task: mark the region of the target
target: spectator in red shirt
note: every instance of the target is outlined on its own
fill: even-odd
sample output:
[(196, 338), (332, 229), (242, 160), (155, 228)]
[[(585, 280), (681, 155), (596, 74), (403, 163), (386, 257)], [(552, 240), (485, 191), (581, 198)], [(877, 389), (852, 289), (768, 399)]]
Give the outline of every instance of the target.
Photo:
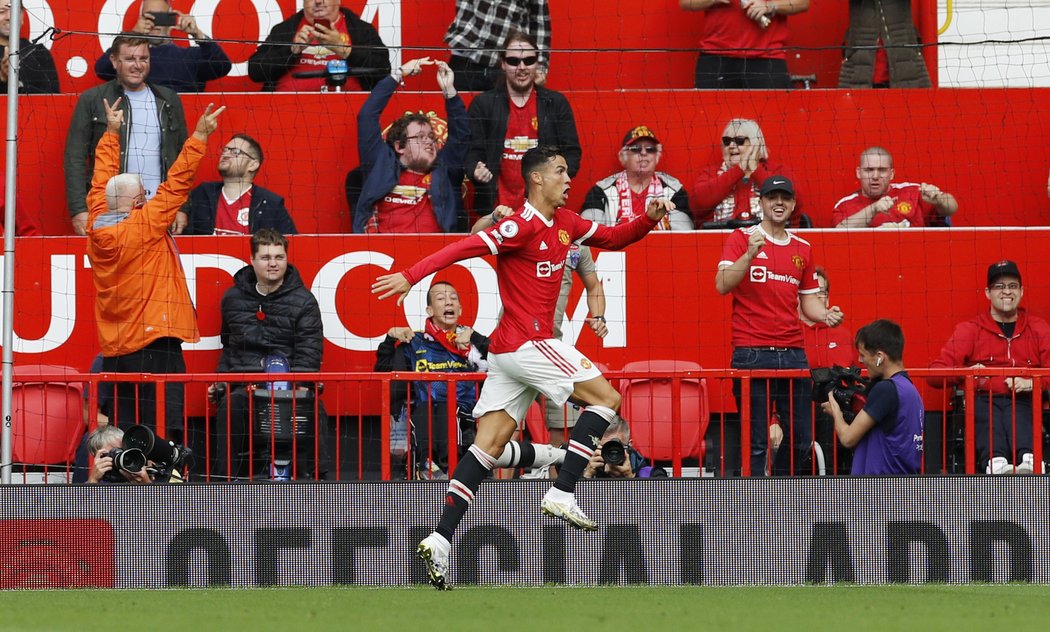
[[(778, 175), (791, 179), (791, 172), (783, 165), (770, 162), (768, 149), (761, 129), (755, 120), (738, 118), (728, 121), (721, 137), (722, 161), (720, 165), (706, 168), (696, 179), (690, 198), (694, 219), (698, 227), (709, 228), (725, 228), (727, 222), (734, 220), (746, 223), (758, 223), (762, 218), (758, 188), (769, 176)], [(793, 225), (797, 223), (801, 212), (802, 204), (796, 193), (794, 200)]]
[(696, 64), (695, 88), (706, 89), (787, 89), (792, 87), (786, 61), (786, 46), (789, 34), (786, 16), (808, 11), (810, 0), (679, 0), (680, 7), (687, 11), (705, 11), (704, 30), (700, 44), (700, 54)]
[[(991, 308), (980, 313), (973, 319), (958, 325), (936, 359), (930, 364), (930, 368), (986, 368), (1014, 367), (1025, 369), (1050, 367), (1050, 324), (1019, 306), (1024, 294), (1020, 270), (1014, 261), (1002, 260), (989, 266), (985, 293)], [(977, 378), (974, 410), (976, 447), (978, 463), (986, 464), (986, 472), (990, 474), (1012, 474), (1016, 462), (1016, 473), (1034, 473), (1033, 433), (1032, 378), (1018, 377)], [(963, 378), (945, 379), (933, 377), (928, 380), (934, 387), (959, 386)]]
[(958, 204), (954, 196), (929, 183), (893, 183), (894, 172), (892, 155), (885, 148), (874, 146), (864, 150), (860, 156), (856, 175), (860, 184), (859, 190), (843, 198), (836, 203), (833, 214), (833, 226), (840, 228), (858, 228), (888, 226), (906, 227), (939, 226), (948, 226), (947, 219), (958, 211)]
[[(733, 352), (731, 366), (736, 369), (807, 369), (808, 365), (798, 321), (798, 310), (812, 320), (835, 328), (843, 321), (843, 312), (836, 306), (828, 308), (817, 295), (819, 288), (810, 244), (789, 231), (786, 227), (795, 207), (793, 183), (785, 177), (770, 176), (760, 188), (763, 219), (760, 224), (736, 230), (726, 240), (716, 276), (716, 288), (721, 295), (733, 295), (732, 332)], [(812, 440), (811, 423), (811, 382), (807, 379), (751, 379), (750, 400), (751, 418), (742, 422), (751, 424), (751, 474), (760, 476), (768, 465), (774, 474), (806, 473), (810, 471), (808, 463)], [(767, 437), (772, 416), (771, 403), (776, 405), (779, 421), (795, 450), (793, 459), (790, 450), (778, 450), (774, 464), (767, 463)], [(737, 381), (733, 389), (740, 402), (741, 388)]]

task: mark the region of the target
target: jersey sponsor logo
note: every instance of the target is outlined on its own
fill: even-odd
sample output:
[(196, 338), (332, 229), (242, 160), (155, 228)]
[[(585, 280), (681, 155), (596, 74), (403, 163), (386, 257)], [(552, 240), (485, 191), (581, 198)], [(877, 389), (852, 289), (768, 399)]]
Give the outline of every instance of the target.
[(428, 372), (428, 363), (425, 358), (421, 358), (416, 361), (415, 368), (415, 372)]
[(569, 235), (567, 231), (563, 229), (559, 229), (558, 234), (559, 242), (563, 245), (567, 245), (570, 243), (570, 239)]
[(801, 256), (796, 254), (791, 257), (792, 262), (799, 271), (802, 271), (805, 267), (805, 261)]
[(560, 271), (564, 266), (564, 262), (561, 262), (554, 264), (549, 261), (541, 261), (536, 263), (537, 269), (536, 276), (541, 278), (550, 277), (552, 273)]
[(545, 242), (541, 240), (541, 242), (539, 248), (540, 251), (546, 250), (549, 248), (548, 247)]
[(570, 269), (575, 270), (578, 268), (581, 257), (579, 246), (575, 244), (571, 244), (569, 249), (566, 264)]
[(519, 229), (518, 225), (514, 222), (501, 222), (498, 229), (501, 234), (508, 239), (512, 238), (518, 234)]
[(512, 157), (509, 152), (513, 152), (517, 154), (522, 154), (528, 150), (538, 146), (538, 139), (522, 136), (516, 136), (516, 137), (505, 139), (504, 146), (505, 150), (510, 150), (504, 153), (504, 157), (511, 159), (521, 160), (521, 156)]
[(752, 282), (760, 283), (764, 283), (766, 279), (766, 275), (767, 269), (763, 266), (752, 266), (750, 269), (750, 278)]
[(763, 251), (760, 251), (756, 258), (761, 259), (768, 259), (768, 255)]
[(897, 204), (896, 207), (897, 212), (901, 215), (908, 215), (912, 213), (913, 207), (910, 202), (902, 201)]

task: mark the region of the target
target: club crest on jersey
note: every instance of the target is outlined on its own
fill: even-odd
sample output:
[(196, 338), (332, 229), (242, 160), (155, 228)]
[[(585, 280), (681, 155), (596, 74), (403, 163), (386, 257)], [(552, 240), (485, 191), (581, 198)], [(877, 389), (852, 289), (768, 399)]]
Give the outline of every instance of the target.
[(912, 214), (913, 208), (910, 202), (902, 201), (896, 205), (896, 209), (900, 215), (907, 215)]
[(429, 188), (432, 178), (432, 173), (428, 173), (422, 178), (421, 183), (424, 187)]
[(592, 364), (587, 358), (581, 358), (580, 365), (581, 363), (582, 368), (587, 369), (591, 369), (593, 365)]
[(504, 237), (508, 238), (512, 238), (517, 235), (519, 229), (517, 224), (515, 222), (511, 222), (501, 222), (499, 226), (499, 231)]
[(805, 261), (801, 256), (796, 254), (792, 256), (792, 262), (799, 271), (802, 271), (805, 267)]
[(537, 131), (538, 129), (538, 117), (532, 117), (530, 124), (533, 131)]
[(569, 235), (567, 231), (563, 229), (559, 229), (558, 236), (559, 240), (562, 245), (569, 245), (570, 241)]

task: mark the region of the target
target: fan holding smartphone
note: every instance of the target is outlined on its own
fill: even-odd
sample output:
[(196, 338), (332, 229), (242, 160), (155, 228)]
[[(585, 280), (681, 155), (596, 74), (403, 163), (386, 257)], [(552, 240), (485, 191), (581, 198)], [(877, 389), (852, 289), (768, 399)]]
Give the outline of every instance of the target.
[(346, 90), (371, 90), (378, 80), (390, 72), (389, 52), (372, 24), (364, 21), (352, 11), (341, 7), (337, 0), (312, 1), (304, 3), (305, 8), (273, 28), (266, 39), (248, 61), (248, 74), (253, 80), (264, 84), (263, 90), (292, 91), (319, 91), (326, 83), (326, 69), (330, 63), (345, 64), (350, 78), (346, 85)]
[[(140, 16), (132, 30), (136, 33), (150, 36), (150, 66), (148, 79), (151, 84), (163, 86), (179, 92), (200, 92), (205, 90), (206, 82), (226, 76), (232, 68), (232, 64), (225, 52), (200, 29), (194, 16), (174, 10), (168, 0), (142, 0)], [(116, 75), (108, 50), (95, 63), (95, 73), (101, 80), (113, 80)], [(196, 42), (196, 46), (179, 46), (171, 42), (171, 34), (173, 30), (181, 31)]]

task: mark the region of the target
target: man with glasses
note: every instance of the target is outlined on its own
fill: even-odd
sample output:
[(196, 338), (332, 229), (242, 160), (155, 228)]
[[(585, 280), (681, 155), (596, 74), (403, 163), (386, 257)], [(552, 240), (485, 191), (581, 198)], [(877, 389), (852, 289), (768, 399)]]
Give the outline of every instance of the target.
[[(732, 294), (732, 369), (807, 369), (808, 365), (798, 321), (798, 310), (810, 320), (837, 327), (845, 317), (837, 306), (827, 307), (820, 297), (812, 249), (808, 242), (791, 233), (787, 227), (795, 207), (795, 194), (792, 182), (783, 176), (771, 176), (760, 186), (762, 220), (760, 224), (734, 230), (726, 240), (716, 276), (716, 289), (721, 295)], [(750, 424), (751, 475), (762, 475), (767, 465), (767, 439), (773, 411), (770, 404), (776, 405), (776, 416), (794, 450), (778, 450), (770, 469), (775, 474), (808, 474), (811, 443), (811, 381), (807, 378), (751, 379), (750, 398), (751, 418), (741, 422)], [(734, 392), (739, 403), (742, 392), (740, 382), (734, 382)]]
[[(41, 44), (35, 44), (24, 38), (20, 38), (19, 53), (18, 92), (22, 94), (51, 94), (60, 92), (57, 71), (54, 60), (47, 48)], [(0, 93), (6, 94), (10, 62), (11, 16), (11, 0), (0, 0), (0, 73)]]
[(644, 124), (633, 128), (625, 134), (619, 153), (619, 160), (624, 169), (601, 180), (588, 192), (583, 205), (582, 217), (610, 226), (631, 220), (639, 214), (644, 213), (649, 200), (659, 198), (671, 200), (675, 207), (655, 229), (660, 230), (693, 230), (693, 224), (689, 210), (688, 195), (681, 182), (668, 174), (656, 170), (662, 154), (662, 146), (652, 130)]
[(865, 149), (861, 154), (856, 174), (861, 189), (837, 201), (834, 209), (832, 223), (837, 228), (858, 228), (888, 226), (907, 227), (946, 226), (948, 217), (958, 212), (958, 203), (952, 195), (931, 184), (923, 183), (893, 183), (894, 172), (892, 155), (885, 148), (875, 146)]
[(248, 235), (264, 228), (272, 228), (284, 234), (296, 234), (297, 230), (282, 197), (262, 187), (253, 184), (263, 161), (263, 152), (260, 144), (248, 135), (240, 133), (233, 136), (222, 149), (217, 169), (223, 181), (202, 183), (191, 192), (187, 207), (177, 214), (174, 232), (178, 234), (197, 235)]
[(540, 51), (534, 36), (516, 30), (510, 34), (504, 44), (501, 67), (505, 76), (495, 89), (479, 94), (470, 106), (471, 143), (465, 166), (467, 176), (471, 178), (476, 188), (474, 209), (480, 215), (490, 214), (498, 204), (518, 210), (525, 202), (525, 185), (520, 166), (524, 152), (541, 144), (559, 147), (567, 163), (569, 176), (574, 178), (579, 168), (582, 152), (571, 107), (564, 95), (537, 85), (536, 80), (540, 57)]
[[(936, 359), (930, 364), (930, 368), (989, 368), (1012, 367), (1027, 369), (1050, 367), (1050, 326), (1043, 318), (1030, 314), (1019, 305), (1024, 293), (1020, 271), (1015, 261), (1003, 260), (992, 264), (988, 269), (985, 293), (991, 307), (971, 320), (958, 325)], [(979, 377), (975, 382), (975, 441), (978, 463), (985, 464), (988, 474), (1034, 473), (1033, 448), (1032, 397), (1033, 380), (1029, 377)], [(952, 378), (932, 377), (927, 380), (935, 387), (960, 387), (965, 380), (961, 376)]]
[[(467, 229), (461, 194), (462, 168), (468, 146), (470, 130), (465, 106), (454, 85), (454, 73), (446, 63), (425, 57), (409, 61), (379, 82), (358, 113), (358, 147), (363, 183), (352, 220), (353, 233), (418, 233), (463, 232)], [(391, 124), (384, 140), (379, 119), (395, 90), (405, 77), (419, 75), (425, 66), (436, 66), (437, 83), (444, 97), (447, 122), (447, 136), (442, 146), (430, 117), (422, 113), (406, 113)]]

